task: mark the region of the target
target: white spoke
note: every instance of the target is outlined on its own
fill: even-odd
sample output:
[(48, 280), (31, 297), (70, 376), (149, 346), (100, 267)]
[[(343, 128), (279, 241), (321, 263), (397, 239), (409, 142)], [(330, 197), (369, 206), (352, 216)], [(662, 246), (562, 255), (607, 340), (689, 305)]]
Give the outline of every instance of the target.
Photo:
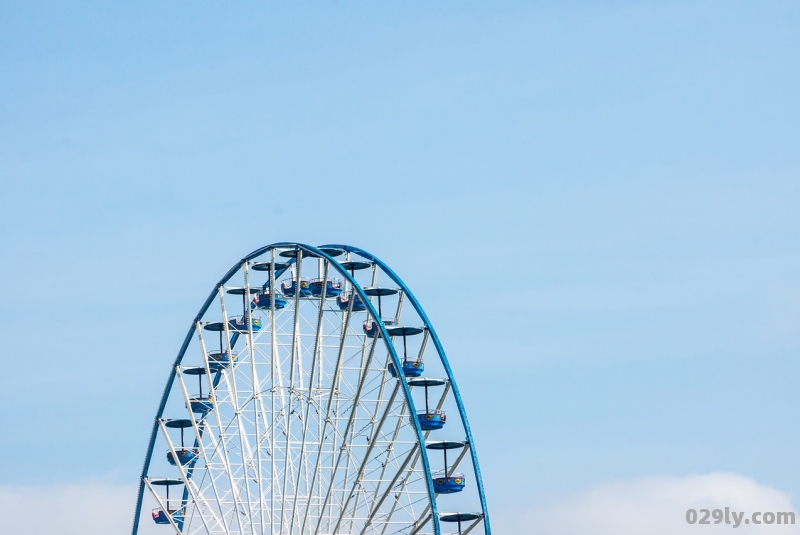
[[(292, 331), (292, 340), (290, 356), (289, 377), (289, 403), (285, 408), (285, 433), (286, 437), (285, 444), (285, 456), (281, 500), (281, 509), (280, 532), (283, 534), (286, 516), (285, 508), (288, 494), (287, 489), (290, 479), (290, 471), (291, 449), (290, 451), (292, 405), (295, 392), (295, 368), (299, 365), (298, 352), (299, 336), (301, 283), (302, 251), (297, 248), (296, 265), (296, 274), (292, 274), (294, 289), (294, 327)], [(292, 465), (293, 470), (296, 468)]]
[(255, 360), (255, 355), (253, 344), (254, 339), (250, 301), (250, 289), (248, 264), (244, 261), (243, 268), (245, 286), (244, 287), (243, 302), (246, 303), (245, 310), (245, 317), (248, 327), (248, 335), (247, 344), (248, 358), (250, 362), (251, 384), (253, 395), (253, 420), (255, 428), (255, 446), (257, 468), (256, 473), (258, 488), (260, 533), (265, 533), (264, 508), (264, 497), (262, 465), (261, 430), (259, 426), (259, 420), (264, 417), (265, 413)]

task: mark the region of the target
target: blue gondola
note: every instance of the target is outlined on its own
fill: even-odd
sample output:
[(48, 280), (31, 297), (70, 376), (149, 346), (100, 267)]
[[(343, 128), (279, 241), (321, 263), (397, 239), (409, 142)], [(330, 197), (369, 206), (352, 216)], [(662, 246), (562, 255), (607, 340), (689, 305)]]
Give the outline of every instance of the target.
[[(373, 264), (368, 262), (358, 261), (345, 261), (340, 263), (342, 267), (350, 272), (352, 278), (355, 278), (355, 271), (358, 270), (369, 269)], [(366, 310), (366, 306), (357, 295), (353, 307), (354, 312)], [(349, 305), (349, 300), (341, 297), (336, 300), (341, 311), (342, 310), (346, 310)]]
[(166, 486), (166, 493), (165, 508), (156, 508), (152, 510), (152, 515), (153, 521), (157, 524), (170, 524), (170, 515), (174, 522), (180, 525), (184, 520), (183, 512), (179, 509), (172, 509), (170, 506), (169, 490), (170, 486), (183, 485), (182, 479), (157, 479), (150, 480), (150, 484), (156, 486)]
[[(420, 377), (424, 370), (424, 364), (422, 358), (417, 360), (402, 360), (402, 367), (404, 376), (409, 377)], [(388, 368), (391, 375), (395, 378), (398, 376), (393, 363), (389, 363)]]
[[(185, 465), (191, 462), (196, 459), (198, 454), (196, 450), (183, 448), (181, 449), (176, 449), (175, 452), (181, 465)], [(171, 451), (168, 450), (166, 456), (169, 463), (175, 467), (176, 463)]]
[[(262, 291), (255, 295), (253, 302), (256, 307), (260, 309), (269, 309), (271, 306), (271, 296), (270, 292), (266, 291)], [(280, 295), (276, 295), (275, 302), (275, 309), (282, 309), (287, 306), (287, 302), (284, 297)]]
[(451, 449), (460, 449), (465, 447), (466, 442), (446, 441), (431, 442), (426, 444), (426, 449), (433, 450), (442, 450), (444, 457), (444, 470), (432, 474), (432, 481), (435, 493), (440, 494), (448, 494), (460, 492), (464, 489), (466, 481), (464, 474), (450, 472), (447, 460), (447, 451)]
[(446, 422), (446, 413), (438, 409), (431, 409), (429, 405), (429, 395), (428, 388), (432, 386), (442, 386), (447, 384), (447, 380), (427, 377), (420, 377), (416, 378), (412, 378), (408, 380), (408, 385), (412, 387), (424, 387), (425, 391), (425, 410), (417, 411), (417, 419), (422, 430), (427, 431), (437, 430), (443, 428)]
[(433, 474), (433, 482), (434, 492), (438, 494), (448, 494), (460, 492), (465, 488), (465, 479), (464, 474), (450, 474), (446, 476), (443, 472)]
[[(363, 323), (363, 328), (364, 332), (368, 338), (375, 338), (376, 336), (380, 337), (380, 330), (376, 321), (372, 320), (368, 320)], [(396, 321), (389, 319), (382, 319), (384, 325), (388, 327), (397, 325)]]
[[(355, 294), (354, 298), (352, 311), (357, 312), (366, 310), (366, 306), (359, 296)], [(350, 301), (349, 298), (341, 295), (336, 300), (339, 309), (343, 311), (348, 309), (350, 305)]]
[(313, 297), (321, 297), (323, 288), (324, 286), (326, 297), (337, 297), (342, 293), (343, 283), (341, 279), (327, 280), (327, 284), (325, 286), (323, 279), (313, 279), (309, 284), (310, 292)]
[[(297, 286), (297, 281), (293, 279), (291, 280), (284, 280), (281, 284), (283, 294), (288, 297), (294, 297)], [(309, 280), (305, 278), (300, 279), (299, 287), (300, 297), (307, 297), (311, 296)]]
[(417, 360), (405, 360), (402, 362), (404, 375), (407, 377), (420, 377), (424, 370), (424, 364), (421, 358)]
[[(160, 508), (157, 508), (152, 510), (152, 518), (156, 524), (169, 524), (170, 522), (168, 517), (164, 510)], [(178, 510), (171, 510), (169, 511), (175, 523), (178, 524), (182, 523), (184, 519), (182, 511)]]
[[(177, 460), (181, 465), (186, 465), (197, 459), (198, 453), (196, 449), (185, 448), (185, 442), (184, 429), (194, 427), (191, 419), (175, 419), (173, 420), (164, 420), (165, 427), (170, 428), (175, 428), (180, 429), (181, 438), (179, 447), (174, 448)], [(168, 450), (166, 456), (169, 463), (174, 466), (176, 465), (176, 460), (172, 453), (172, 450)]]
[[(235, 316), (230, 318), (228, 323), (229, 325), (229, 330), (234, 331), (244, 332), (248, 331), (248, 328), (246, 318), (243, 316)], [(260, 330), (262, 326), (261, 317), (255, 315), (251, 315), (252, 330), (256, 331)]]
[[(242, 315), (231, 317), (228, 322), (229, 331), (244, 332), (248, 331), (246, 316), (252, 307), (248, 302), (249, 296), (255, 294), (254, 301), (258, 302), (259, 297), (264, 291), (257, 288), (233, 287), (227, 290), (227, 294), (238, 295), (242, 295)], [(261, 327), (261, 318), (258, 316), (251, 315), (252, 325), (252, 331), (258, 331)], [(222, 323), (207, 325), (205, 328), (209, 330), (224, 330)], [(222, 338), (220, 338), (222, 348)], [(267, 307), (269, 305), (267, 298)]]
[[(421, 355), (415, 360), (409, 359), (407, 352), (407, 344), (406, 340), (407, 336), (417, 335), (424, 332), (424, 328), (418, 327), (393, 325), (386, 327), (387, 333), (391, 336), (402, 336), (403, 344), (403, 357), (402, 364), (403, 372), (406, 377), (419, 377), (424, 370), (424, 366)], [(393, 377), (397, 377), (397, 372), (390, 363), (389, 370)]]
[(208, 359), (210, 364), (216, 365), (216, 369), (223, 367), (227, 367), (231, 361), (235, 362), (237, 358), (236, 352), (231, 355), (226, 351), (213, 351), (208, 353)]
[(442, 429), (446, 422), (446, 412), (439, 410), (426, 410), (422, 411), (417, 411), (417, 416), (420, 426), (423, 431), (429, 431)]
[(192, 412), (200, 414), (205, 414), (212, 411), (214, 407), (214, 403), (213, 399), (211, 395), (205, 396), (198, 396), (190, 397), (190, 407)]
[[(379, 312), (378, 317), (382, 317), (382, 312), (381, 297), (395, 294), (399, 291), (393, 288), (368, 287), (364, 289), (364, 293), (369, 296), (378, 298), (378, 308)], [(363, 325), (364, 333), (370, 338), (374, 338), (381, 335), (376, 321), (371, 320), (367, 320)], [(384, 325), (387, 327), (397, 326), (397, 322), (393, 320), (389, 320), (383, 319)]]
[[(235, 332), (247, 332), (247, 323), (244, 316), (235, 316), (228, 320), (228, 330)], [(225, 326), (223, 322), (212, 322), (205, 325), (204, 329), (209, 331), (222, 333), (225, 329)], [(260, 316), (253, 315), (252, 317), (253, 330), (257, 331), (261, 329), (262, 324)]]
[[(196, 375), (198, 378), (199, 395), (189, 397), (189, 407), (194, 413), (205, 414), (213, 410), (214, 406), (213, 398), (211, 394), (207, 395), (203, 395), (203, 383), (202, 376), (206, 375), (207, 371), (205, 367), (193, 367), (189, 368), (184, 368), (181, 372), (186, 375)], [(220, 368), (216, 367), (211, 369), (212, 373), (217, 372)]]

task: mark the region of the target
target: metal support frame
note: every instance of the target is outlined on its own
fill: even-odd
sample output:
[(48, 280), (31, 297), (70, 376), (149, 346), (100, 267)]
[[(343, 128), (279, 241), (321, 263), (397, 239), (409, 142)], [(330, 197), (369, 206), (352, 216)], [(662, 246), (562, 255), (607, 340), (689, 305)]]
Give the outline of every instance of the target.
[[(294, 323), (292, 343), (290, 358), (290, 370), (289, 391), (290, 405), (291, 400), (294, 396), (294, 388), (295, 360), (297, 357), (299, 338), (298, 328), (299, 324), (299, 316), (301, 288), (301, 283), (302, 251), (297, 249), (296, 264), (296, 275), (292, 273), (294, 288)], [(283, 478), (281, 508), (280, 529), (280, 533), (284, 533), (287, 487), (289, 480), (290, 445), (291, 431), (291, 411), (287, 411), (285, 417), (286, 417), (285, 430), (286, 437), (285, 446), (285, 457)]]
[[(258, 482), (259, 500), (259, 521), (262, 535), (265, 531), (265, 524), (264, 519), (265, 507), (263, 483), (261, 449), (260, 444), (261, 436), (259, 424), (259, 417), (264, 417), (264, 408), (260, 390), (260, 384), (255, 360), (254, 337), (252, 322), (252, 310), (250, 299), (249, 266), (245, 260), (242, 267), (244, 278), (244, 310), (245, 320), (248, 327), (247, 349), (251, 368), (251, 382), (254, 401), (253, 406), (253, 420), (255, 428), (256, 449), (256, 474)], [(232, 359), (233, 355), (228, 355), (232, 371), (235, 364)]]

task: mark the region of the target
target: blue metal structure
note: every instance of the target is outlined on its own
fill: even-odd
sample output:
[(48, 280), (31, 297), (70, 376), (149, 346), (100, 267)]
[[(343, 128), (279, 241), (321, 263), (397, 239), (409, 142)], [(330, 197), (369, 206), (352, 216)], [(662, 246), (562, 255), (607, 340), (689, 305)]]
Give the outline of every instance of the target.
[(325, 292), (328, 297), (336, 297), (341, 294), (343, 285), (341, 279), (323, 281), (322, 279), (314, 279), (309, 284), (311, 295), (315, 297), (321, 297), (323, 290), (323, 285), (325, 288)]
[[(380, 336), (381, 332), (375, 320), (369, 320), (363, 324), (363, 330), (365, 334), (368, 338), (373, 338), (376, 336)], [(383, 323), (385, 327), (390, 327), (396, 325), (396, 321), (392, 319), (382, 319)]]
[[(256, 308), (264, 309), (268, 309), (272, 306), (271, 303), (271, 293), (268, 291), (258, 292), (254, 298), (253, 303)], [(275, 308), (280, 309), (284, 309), (287, 305), (287, 300), (282, 296), (276, 293), (275, 302)]]
[[(447, 513), (470, 521), (489, 535), (491, 530), (475, 443), (455, 378), (436, 332), (413, 293), (385, 263), (364, 250), (339, 243), (317, 247), (284, 241), (258, 249), (235, 264), (216, 285), (192, 323), (172, 367), (155, 418), (141, 476), (132, 533), (137, 535), (145, 501), (157, 501), (162, 514), (153, 513), (153, 521), (170, 525), (176, 533), (234, 533), (306, 535), (384, 533), (389, 525), (396, 532), (412, 535), (425, 530), (441, 535), (439, 503), (452, 493), (474, 496), (476, 513)], [(155, 486), (152, 469), (177, 469), (184, 487), (179, 509), (163, 506)], [(443, 477), (431, 469), (428, 450), (454, 441), (428, 441), (431, 433), (455, 433), (463, 452), (448, 469), (446, 457)], [(189, 395), (184, 383), (184, 374), (208, 382), (209, 394)], [(243, 295), (242, 316), (229, 316), (223, 293)], [(447, 379), (412, 379), (423, 374), (423, 353), (428, 363), (434, 362)], [(383, 319), (380, 298), (397, 294), (396, 317)], [(413, 380), (425, 386), (425, 411), (418, 411), (410, 387)], [(436, 408), (429, 408), (427, 385), (445, 385)], [(311, 285), (297, 285), (307, 264), (316, 264), (318, 273)], [(159, 440), (168, 444), (165, 467), (158, 468), (153, 454)], [(421, 334), (417, 357), (407, 357), (406, 337)], [(184, 360), (193, 345), (202, 357), (201, 367), (185, 367)], [(445, 427), (445, 404), (458, 411), (461, 425)], [(287, 299), (270, 299), (269, 291), (285, 273), (288, 277), (281, 286)], [(219, 349), (207, 348), (202, 331), (219, 333)], [(172, 443), (166, 428), (181, 426), (181, 448)], [(354, 272), (371, 268), (371, 278), (363, 287)], [(411, 321), (400, 322), (404, 300), (412, 305)], [(193, 430), (194, 445), (184, 448), (183, 429)], [(350, 317), (359, 311), (368, 314), (363, 329), (353, 328), (361, 322)], [(262, 284), (250, 284), (250, 278), (262, 271), (270, 278)], [(472, 478), (454, 470), (466, 458)], [(386, 363), (375, 357), (378, 346), (386, 351)], [(403, 337), (403, 360), (394, 341)], [(250, 312), (257, 308), (268, 316), (264, 321)], [(243, 278), (243, 285), (228, 287), (236, 278)], [(331, 273), (341, 277), (343, 283), (332, 283)], [(220, 319), (211, 306), (218, 299)], [(378, 286), (382, 277), (394, 286)], [(238, 343), (245, 347), (234, 353)], [(333, 490), (341, 486), (352, 491)]]
[[(285, 281), (281, 287), (283, 292), (285, 296), (289, 297), (293, 297), (295, 295), (298, 285), (296, 280), (289, 281)], [(308, 297), (312, 295), (312, 291), (308, 280), (301, 280), (299, 284), (300, 291), (299, 289), (300, 296), (304, 297)]]
[[(353, 299), (354, 302), (352, 306), (352, 310), (357, 312), (367, 310), (366, 306), (363, 300), (360, 296), (356, 294)], [(350, 296), (346, 296), (340, 295), (336, 301), (338, 306), (340, 310), (347, 310), (350, 306)]]

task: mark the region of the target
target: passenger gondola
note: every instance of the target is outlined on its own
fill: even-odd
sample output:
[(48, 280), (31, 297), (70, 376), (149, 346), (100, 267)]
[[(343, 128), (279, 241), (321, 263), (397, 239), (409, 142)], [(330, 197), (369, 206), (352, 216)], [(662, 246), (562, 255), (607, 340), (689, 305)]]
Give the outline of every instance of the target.
[(166, 499), (164, 504), (165, 508), (154, 508), (151, 513), (153, 520), (156, 524), (171, 524), (170, 517), (173, 522), (180, 526), (184, 519), (182, 509), (173, 509), (170, 504), (169, 491), (170, 486), (179, 485), (183, 485), (183, 480), (179, 479), (157, 479), (155, 480), (149, 480), (150, 485), (161, 486), (166, 486)]
[(337, 297), (336, 302), (339, 309), (343, 311), (348, 310), (350, 306), (350, 299), (353, 299), (352, 312), (358, 312), (366, 310), (366, 305), (358, 295), (351, 291), (351, 295), (341, 295)]
[(167, 450), (166, 456), (169, 463), (174, 466), (178, 463), (182, 465), (186, 465), (197, 459), (198, 451), (194, 448), (186, 448), (184, 441), (184, 429), (188, 427), (192, 427), (192, 421), (188, 419), (178, 419), (176, 420), (168, 420), (163, 424), (168, 428), (179, 428), (181, 435), (181, 444), (180, 448), (175, 448), (175, 456), (173, 456), (172, 450)]
[[(367, 337), (370, 338), (380, 337), (380, 330), (377, 322), (371, 319), (363, 322), (363, 330)], [(391, 319), (382, 319), (383, 323), (385, 327), (389, 327), (398, 325), (396, 321)]]
[[(239, 332), (248, 332), (248, 325), (245, 316), (234, 316), (229, 319), (229, 330)], [(250, 317), (253, 331), (258, 331), (262, 328), (261, 316), (251, 315)]]
[[(228, 319), (228, 330), (234, 332), (248, 332), (247, 322), (244, 316), (235, 316)], [(212, 322), (205, 325), (204, 329), (214, 332), (220, 332), (225, 330), (224, 323), (222, 322)], [(261, 317), (256, 315), (251, 315), (252, 331), (257, 331), (261, 329), (262, 325)]]
[(455, 473), (450, 471), (447, 460), (447, 451), (451, 449), (460, 449), (466, 446), (466, 442), (442, 441), (432, 442), (426, 444), (426, 448), (430, 450), (442, 450), (444, 457), (444, 470), (432, 473), (434, 492), (438, 494), (448, 494), (460, 492), (464, 489), (466, 481), (463, 473)]
[[(261, 309), (271, 309), (271, 300), (272, 294), (266, 287), (254, 296), (253, 302), (255, 307)], [(281, 294), (275, 294), (275, 309), (279, 310), (285, 308), (287, 305), (287, 301)]]
[(446, 415), (445, 411), (438, 409), (431, 409), (429, 406), (429, 399), (428, 388), (432, 386), (440, 386), (445, 385), (447, 381), (443, 379), (417, 377), (408, 380), (408, 385), (414, 387), (423, 386), (425, 390), (425, 411), (418, 411), (416, 416), (420, 426), (423, 431), (429, 431), (442, 429), (446, 422)]
[(198, 378), (199, 394), (194, 396), (189, 396), (189, 407), (192, 412), (197, 414), (204, 415), (210, 412), (214, 409), (214, 402), (212, 394), (203, 395), (202, 376), (206, 374), (206, 368), (202, 367), (197, 367), (195, 368), (187, 368), (182, 370), (182, 373), (188, 375), (196, 375)]
[[(373, 297), (377, 297), (378, 301), (378, 316), (384, 324), (386, 326), (397, 326), (397, 321), (393, 319), (383, 319), (382, 312), (382, 297), (397, 294), (398, 290), (394, 288), (368, 287), (364, 289), (364, 293), (368, 296)], [(363, 324), (364, 333), (370, 338), (375, 338), (376, 336), (380, 336), (380, 330), (377, 322), (369, 319)]]
[[(409, 360), (407, 353), (407, 336), (417, 335), (421, 333), (425, 330), (419, 327), (397, 326), (386, 327), (387, 332), (391, 336), (395, 336), (399, 335), (403, 337), (403, 359), (401, 363), (403, 372), (406, 377), (418, 377), (424, 372), (424, 365), (422, 355), (419, 355), (417, 359), (413, 360)], [(390, 373), (393, 377), (397, 377), (397, 372), (392, 362), (390, 362), (388, 368)]]
[(227, 367), (231, 362), (235, 362), (237, 358), (237, 353), (230, 353), (227, 351), (212, 351), (208, 353), (208, 360), (211, 365), (216, 365), (220, 367)]
[(343, 288), (343, 281), (340, 279), (328, 279), (326, 284), (322, 278), (314, 279), (309, 283), (310, 292), (313, 297), (322, 297), (323, 288), (325, 288), (325, 294), (326, 298), (331, 298), (339, 296), (342, 292)]
[[(298, 291), (298, 283), (296, 279), (282, 281), (281, 287), (283, 294), (287, 297), (294, 297), (296, 292)], [(299, 282), (299, 297), (309, 297), (312, 295), (308, 278), (301, 278)]]

